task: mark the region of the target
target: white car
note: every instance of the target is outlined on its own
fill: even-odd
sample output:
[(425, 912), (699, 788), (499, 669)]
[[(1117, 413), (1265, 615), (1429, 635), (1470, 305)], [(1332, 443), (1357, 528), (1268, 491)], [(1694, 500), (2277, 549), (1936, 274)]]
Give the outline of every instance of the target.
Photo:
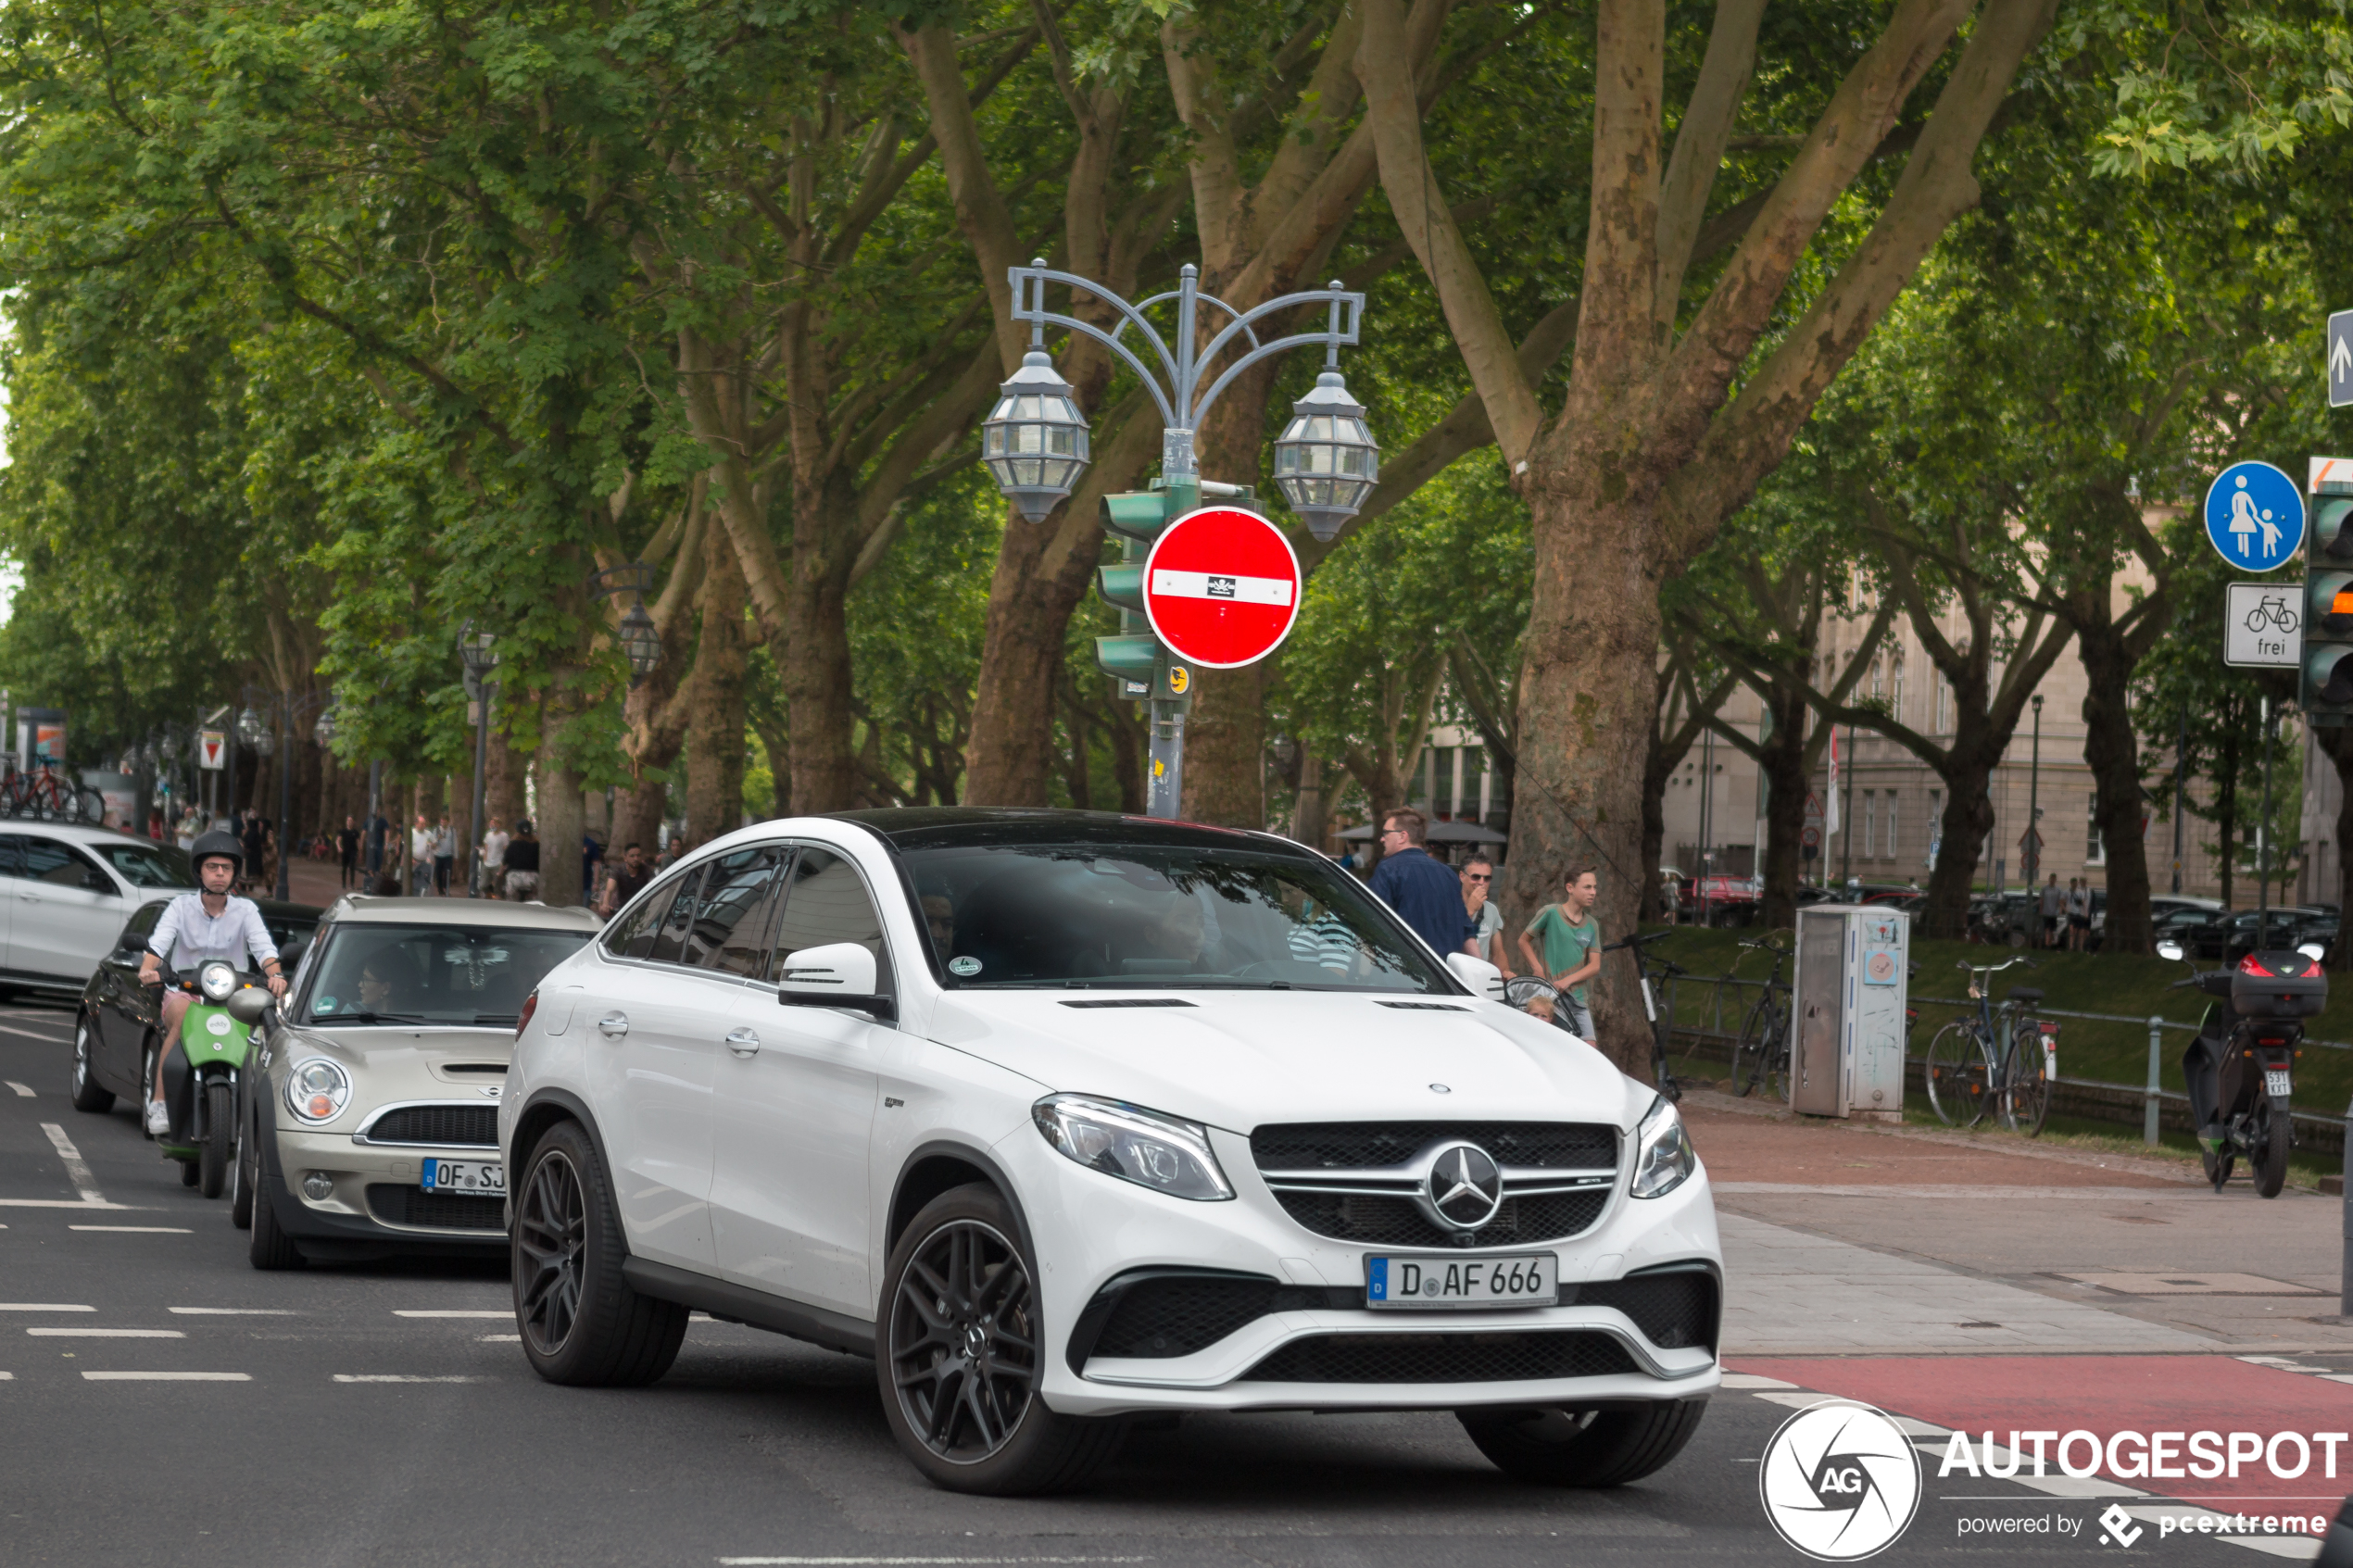
[(500, 1111), (521, 1348), (542, 1377), (572, 1385), (644, 1384), (672, 1364), (690, 1308), (875, 1358), (885, 1415), (910, 1460), (939, 1486), (1007, 1494), (1076, 1485), (1139, 1414), (1277, 1409), (1455, 1411), (1478, 1447), (1511, 1474), (1551, 1485), (1612, 1485), (1655, 1472), (1687, 1443), (1718, 1376), (1721, 1261), (1709, 1186), (1672, 1106), (1562, 1031), (1484, 998), (1496, 971), (1465, 955), (1441, 960), (1354, 880), (1303, 847), (1270, 835), (1076, 812), (931, 809), (774, 821), (716, 840), (640, 895), (597, 940), (547, 972), (524, 1014)]
[(0, 985), (79, 994), (117, 944), (130, 919), (144, 905), (196, 889), (189, 858), (176, 847), (107, 829), (74, 823), (10, 819), (0, 827)]

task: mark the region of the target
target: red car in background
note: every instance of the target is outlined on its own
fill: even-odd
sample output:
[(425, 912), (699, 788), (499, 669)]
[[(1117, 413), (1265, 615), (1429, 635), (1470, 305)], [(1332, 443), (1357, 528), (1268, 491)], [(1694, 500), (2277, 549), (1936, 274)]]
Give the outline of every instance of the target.
[(1687, 922), (1699, 922), (1705, 908), (1706, 924), (1748, 926), (1755, 920), (1761, 898), (1761, 879), (1712, 873), (1682, 884), (1679, 916)]

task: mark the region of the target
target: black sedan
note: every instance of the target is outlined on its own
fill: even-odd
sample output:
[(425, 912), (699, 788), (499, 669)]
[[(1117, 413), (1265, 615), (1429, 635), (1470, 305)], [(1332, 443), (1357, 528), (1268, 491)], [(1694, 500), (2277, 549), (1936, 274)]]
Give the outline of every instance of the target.
[[(142, 985), (137, 979), (144, 953), (167, 904), (161, 901), (145, 904), (130, 918), (110, 953), (101, 961), (83, 990), (76, 1033), (72, 1091), (78, 1106), (103, 1110), (114, 1097), (142, 1101), (154, 1073), (151, 1051), (160, 1044), (162, 1034), (159, 1013), (161, 987)], [(255, 900), (272, 940), (278, 945), (284, 972), (291, 976), (323, 912), (319, 906), (265, 898)]]

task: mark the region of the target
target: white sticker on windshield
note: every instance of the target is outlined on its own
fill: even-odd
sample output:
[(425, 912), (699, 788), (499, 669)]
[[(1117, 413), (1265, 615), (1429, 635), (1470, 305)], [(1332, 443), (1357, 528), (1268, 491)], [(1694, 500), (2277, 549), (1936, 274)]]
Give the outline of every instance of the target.
[(983, 967), (982, 960), (967, 955), (954, 958), (950, 960), (948, 966), (950, 972), (961, 977), (968, 977), (979, 973)]

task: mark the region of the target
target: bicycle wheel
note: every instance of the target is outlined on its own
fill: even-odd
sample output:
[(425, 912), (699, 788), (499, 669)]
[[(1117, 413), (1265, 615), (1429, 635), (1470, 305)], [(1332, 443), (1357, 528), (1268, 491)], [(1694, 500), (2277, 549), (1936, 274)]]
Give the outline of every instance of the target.
[(74, 809), (76, 820), (94, 825), (103, 823), (107, 806), (103, 794), (94, 787), (83, 784), (75, 786)]
[(2041, 1035), (2030, 1026), (2026, 1027), (2000, 1077), (1996, 1096), (2004, 1126), (2030, 1136), (2039, 1135), (2047, 1119), (2052, 1095), (2052, 1087), (2041, 1047)]
[(1779, 1104), (1789, 1104), (1791, 1097), (1791, 1050), (1788, 1021), (1778, 1007), (1774, 1007), (1768, 1022), (1768, 1039), (1764, 1060), (1763, 1086), (1767, 1098)]
[(1668, 1060), (1669, 1026), (1666, 1019), (1659, 1019), (1654, 1026), (1653, 1065), (1655, 1085), (1659, 1093), (1670, 1102), (1680, 1102), (1682, 1087), (1672, 1074)]
[(1734, 1045), (1730, 1090), (1737, 1097), (1745, 1097), (1762, 1082), (1767, 1052), (1770, 1043), (1768, 1032), (1768, 1002), (1761, 998), (1752, 1009)]
[(1956, 1021), (1945, 1025), (1931, 1041), (1926, 1059), (1925, 1078), (1930, 1103), (1944, 1124), (1964, 1128), (1973, 1126), (1984, 1115), (1992, 1065), (1982, 1039), (1969, 1022)]

